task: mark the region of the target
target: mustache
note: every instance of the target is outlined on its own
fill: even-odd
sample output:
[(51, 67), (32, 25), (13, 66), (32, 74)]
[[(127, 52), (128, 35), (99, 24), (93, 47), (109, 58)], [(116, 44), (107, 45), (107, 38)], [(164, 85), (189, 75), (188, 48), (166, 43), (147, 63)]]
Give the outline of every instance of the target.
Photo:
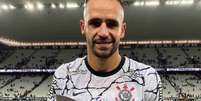
[(108, 36), (109, 37), (104, 37), (95, 35), (93, 38), (93, 43), (97, 44), (101, 44), (114, 43), (116, 42), (116, 38), (115, 40), (114, 36), (110, 35), (110, 37)]
[(116, 41), (112, 39), (97, 39), (93, 40), (93, 43), (100, 44), (115, 43), (114, 42)]

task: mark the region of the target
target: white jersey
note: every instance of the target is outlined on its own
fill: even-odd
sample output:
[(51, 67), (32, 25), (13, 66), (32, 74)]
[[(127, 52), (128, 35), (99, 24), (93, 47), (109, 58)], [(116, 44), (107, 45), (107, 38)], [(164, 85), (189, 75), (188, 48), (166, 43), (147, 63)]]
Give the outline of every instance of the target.
[(147, 65), (140, 63), (128, 58), (129, 57), (123, 57), (118, 67), (114, 70), (110, 72), (105, 73), (103, 72), (97, 72), (92, 69), (88, 63), (86, 57), (82, 57), (84, 58), (78, 58), (72, 62), (64, 64), (61, 65), (56, 71), (53, 77), (53, 81), (50, 90), (49, 94), (48, 101), (56, 101), (55, 95), (60, 95), (68, 97), (76, 100), (77, 101), (160, 101), (162, 100), (160, 91), (161, 87), (161, 81), (159, 76), (157, 72), (151, 67)]

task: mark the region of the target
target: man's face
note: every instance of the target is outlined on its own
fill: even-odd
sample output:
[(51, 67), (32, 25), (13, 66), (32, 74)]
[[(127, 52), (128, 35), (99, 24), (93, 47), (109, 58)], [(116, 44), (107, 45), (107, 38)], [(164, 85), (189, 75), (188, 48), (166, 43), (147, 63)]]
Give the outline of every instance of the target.
[(98, 57), (105, 58), (109, 57), (109, 56), (113, 55), (113, 53), (117, 52), (119, 46), (120, 40), (120, 39), (124, 37), (126, 23), (123, 23), (123, 10), (121, 6), (117, 0), (89, 0), (85, 9), (84, 20), (81, 20), (80, 22), (81, 30), (85, 37), (87, 42), (87, 46), (88, 52), (90, 52)]

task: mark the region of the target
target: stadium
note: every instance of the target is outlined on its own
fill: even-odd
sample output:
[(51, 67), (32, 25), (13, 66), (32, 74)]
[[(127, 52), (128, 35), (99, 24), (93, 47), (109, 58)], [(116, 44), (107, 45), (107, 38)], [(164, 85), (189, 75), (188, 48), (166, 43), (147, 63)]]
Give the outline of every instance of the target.
[[(79, 26), (79, 22), (82, 17), (82, 13), (84, 4), (84, 0), (0, 0), (0, 101), (46, 101), (52, 80), (52, 76), (57, 68), (63, 63), (70, 62), (78, 57), (82, 57), (86, 55), (86, 44), (84, 39), (80, 32)], [(127, 56), (135, 60), (152, 66), (158, 71), (162, 80), (162, 93), (163, 101), (201, 101), (201, 27), (201, 1), (199, 0), (123, 0), (123, 4), (125, 5), (125, 20), (127, 23), (126, 37), (121, 41), (120, 48), (120, 52), (122, 56)]]

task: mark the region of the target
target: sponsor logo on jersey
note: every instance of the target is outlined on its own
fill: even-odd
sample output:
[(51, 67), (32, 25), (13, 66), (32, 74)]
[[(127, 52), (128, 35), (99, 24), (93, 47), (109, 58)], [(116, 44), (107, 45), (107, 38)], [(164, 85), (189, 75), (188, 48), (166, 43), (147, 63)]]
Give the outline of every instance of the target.
[(123, 88), (119, 88), (121, 87), (117, 85), (116, 87), (119, 92), (118, 97), (115, 97), (115, 101), (136, 101), (134, 100), (136, 99), (132, 98), (132, 94), (131, 91), (132, 93), (135, 89), (136, 88), (132, 87), (129, 89), (127, 85), (128, 84), (124, 84)]
[(76, 92), (78, 93), (74, 92), (71, 94), (74, 96), (76, 96), (80, 94), (84, 93), (86, 92)]
[(104, 97), (99, 96), (97, 98), (96, 96), (96, 101), (107, 101), (102, 98)]

